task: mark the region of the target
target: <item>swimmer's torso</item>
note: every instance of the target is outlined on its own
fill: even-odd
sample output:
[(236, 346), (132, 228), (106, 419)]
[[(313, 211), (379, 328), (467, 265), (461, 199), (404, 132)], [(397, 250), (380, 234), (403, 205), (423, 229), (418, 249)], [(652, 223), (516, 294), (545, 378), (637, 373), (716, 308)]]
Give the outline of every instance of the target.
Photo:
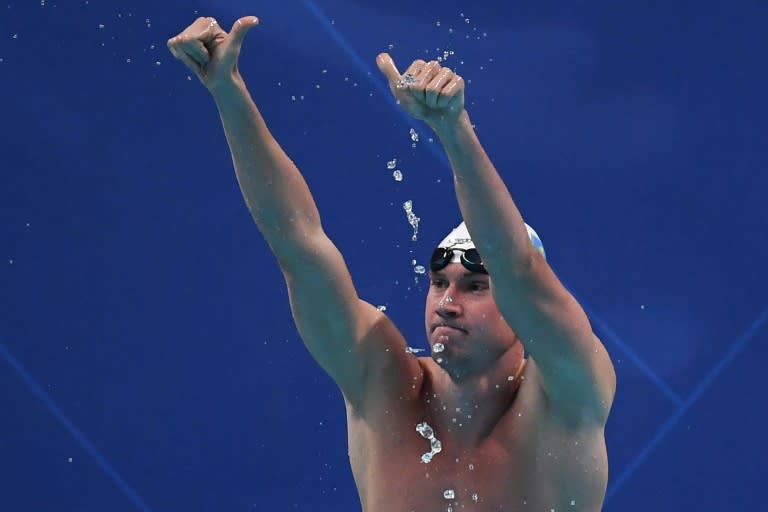
[[(452, 421), (456, 414), (436, 408), (429, 398), (434, 396), (427, 377), (417, 399), (385, 399), (358, 416), (348, 405), (349, 453), (364, 512), (445, 512), (536, 511), (599, 512), (604, 496), (607, 480), (607, 458), (602, 427), (566, 427), (549, 417), (544, 403), (546, 399), (536, 382), (538, 375), (534, 364), (528, 364), (513, 401), (487, 429), (487, 433), (470, 443), (461, 439), (462, 420)], [(428, 464), (421, 461), (422, 455), (430, 451), (430, 442), (417, 432), (416, 425), (423, 422), (435, 427), (434, 434), (443, 448)], [(421, 358), (420, 362), (427, 376), (437, 370), (431, 359)]]

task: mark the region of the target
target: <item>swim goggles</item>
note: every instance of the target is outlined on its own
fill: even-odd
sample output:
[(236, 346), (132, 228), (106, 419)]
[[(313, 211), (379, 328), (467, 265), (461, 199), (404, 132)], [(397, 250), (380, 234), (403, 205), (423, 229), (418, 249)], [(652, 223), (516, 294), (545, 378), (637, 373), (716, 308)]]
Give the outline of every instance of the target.
[(488, 274), (482, 262), (482, 260), (478, 252), (475, 248), (466, 249), (456, 248), (443, 248), (439, 247), (434, 250), (430, 260), (430, 271), (435, 272), (441, 270), (450, 263), (453, 257), (454, 251), (461, 251), (460, 262), (465, 268), (473, 272)]

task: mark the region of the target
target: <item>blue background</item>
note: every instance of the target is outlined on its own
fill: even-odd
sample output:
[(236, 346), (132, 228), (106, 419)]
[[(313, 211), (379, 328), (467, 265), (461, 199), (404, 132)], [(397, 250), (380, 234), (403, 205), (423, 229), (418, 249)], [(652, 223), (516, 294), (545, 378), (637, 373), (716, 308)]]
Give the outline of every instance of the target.
[[(450, 175), (441, 149), (425, 126), (410, 120), (395, 107), (373, 62), (378, 51), (390, 51), (403, 70), (414, 57), (431, 59), (453, 49), (447, 62), (467, 79), (467, 105), (479, 135), (529, 223), (538, 229), (556, 273), (581, 301), (615, 361), (619, 388), (607, 431), (611, 472), (605, 512), (763, 510), (766, 464), (765, 344), (768, 339), (767, 163), (765, 2), (460, 1), (287, 0), (283, 3), (200, 0), (179, 5), (143, 0), (9, 0), (0, 5), (0, 403), (0, 511), (351, 511), (360, 509), (348, 464), (343, 401), (331, 381), (308, 356), (292, 324), (282, 276), (242, 202), (214, 104), (204, 87), (166, 50), (165, 41), (199, 16), (215, 15), (225, 28), (241, 15), (257, 14), (263, 22), (245, 39), (241, 70), (277, 138), (303, 171), (317, 199), (326, 230), (344, 253), (362, 298), (384, 306), (415, 348), (427, 346), (421, 322), (426, 281), (412, 270), (459, 219)], [(421, 220), (416, 243), (402, 205), (408, 199)], [(396, 183), (385, 163), (395, 157), (405, 179)], [(410, 128), (422, 136), (412, 149)]]

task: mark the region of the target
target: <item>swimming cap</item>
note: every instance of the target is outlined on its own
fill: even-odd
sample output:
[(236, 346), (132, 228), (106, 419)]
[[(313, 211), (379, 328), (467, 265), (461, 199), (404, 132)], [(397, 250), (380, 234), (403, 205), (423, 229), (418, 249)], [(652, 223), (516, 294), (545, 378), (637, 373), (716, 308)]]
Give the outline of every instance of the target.
[[(467, 229), (465, 222), (462, 221), (459, 225), (450, 232), (439, 244), (437, 248), (455, 248), (465, 250), (476, 248)], [(546, 259), (546, 256), (542, 242), (535, 230), (526, 223), (525, 225), (533, 247), (537, 251)], [(454, 252), (452, 256), (451, 263), (460, 263), (461, 252)]]

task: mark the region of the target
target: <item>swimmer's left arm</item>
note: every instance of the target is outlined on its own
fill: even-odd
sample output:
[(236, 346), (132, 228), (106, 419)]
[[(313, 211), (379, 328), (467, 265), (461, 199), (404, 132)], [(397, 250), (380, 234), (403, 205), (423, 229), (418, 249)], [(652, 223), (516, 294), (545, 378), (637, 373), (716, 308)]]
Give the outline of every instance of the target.
[(402, 78), (388, 54), (381, 54), (377, 60), (380, 69), (389, 79), (391, 88), (403, 108), (416, 118), (424, 120), (438, 135), (449, 157), (453, 171), (457, 198), (466, 225), (491, 277), (494, 297), (500, 312), (515, 331), (539, 369), (544, 390), (554, 413), (570, 424), (589, 422), (605, 423), (615, 391), (615, 373), (607, 352), (592, 330), (585, 312), (559, 280), (542, 256), (533, 249), (523, 220), (505, 184), (482, 147), (464, 107), (464, 82), (458, 75), (434, 62), (415, 61)]
[(464, 111), (454, 124), (434, 124), (435, 129), (449, 156), (454, 173), (455, 189), (464, 220), (491, 278), (492, 290), (498, 309), (513, 329), (536, 364), (552, 411), (568, 424), (605, 423), (615, 391), (615, 373), (607, 351), (593, 332), (586, 313), (570, 292), (564, 287), (542, 255), (533, 248), (523, 220), (506, 186), (478, 141), (467, 115)]

